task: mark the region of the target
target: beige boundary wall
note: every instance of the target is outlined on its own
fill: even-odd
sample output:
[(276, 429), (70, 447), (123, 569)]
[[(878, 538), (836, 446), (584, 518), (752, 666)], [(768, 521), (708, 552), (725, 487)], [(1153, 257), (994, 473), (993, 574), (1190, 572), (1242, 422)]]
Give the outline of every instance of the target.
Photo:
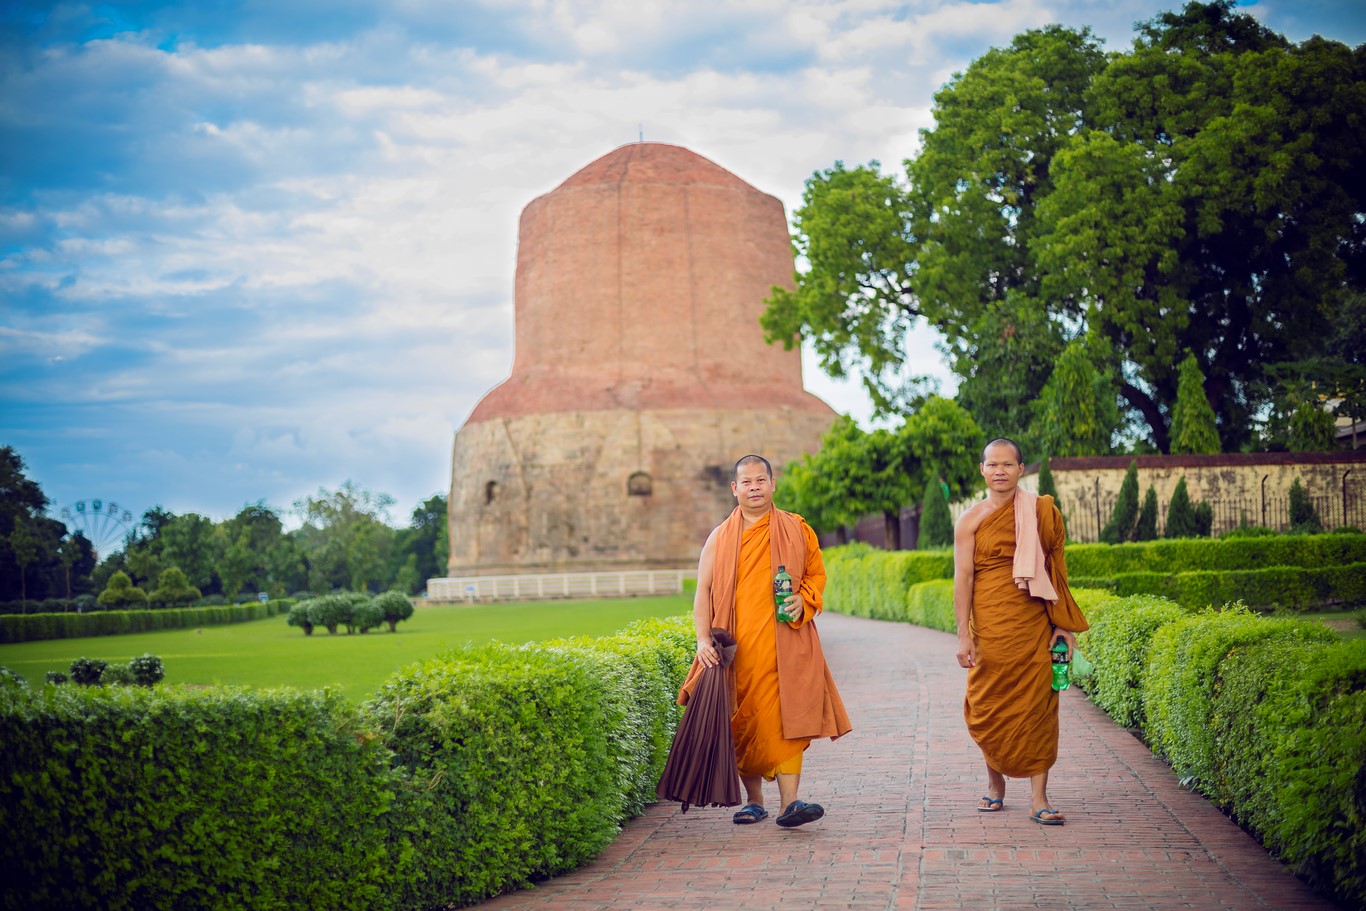
[[(1166, 455), (1060, 458), (1049, 463), (1071, 540), (1095, 541), (1110, 516), (1129, 463), (1137, 462), (1140, 504), (1149, 486), (1154, 487), (1159, 505), (1158, 528), (1162, 533), (1168, 505), (1178, 481), (1184, 476), (1192, 502), (1208, 501), (1214, 511), (1213, 535), (1245, 523), (1282, 530), (1289, 525), (1288, 492), (1296, 477), (1301, 481), (1326, 529), (1348, 524), (1366, 528), (1366, 450), (1309, 453), (1247, 453), (1208, 455)], [(1037, 464), (1031, 465), (1024, 486), (1037, 490)]]

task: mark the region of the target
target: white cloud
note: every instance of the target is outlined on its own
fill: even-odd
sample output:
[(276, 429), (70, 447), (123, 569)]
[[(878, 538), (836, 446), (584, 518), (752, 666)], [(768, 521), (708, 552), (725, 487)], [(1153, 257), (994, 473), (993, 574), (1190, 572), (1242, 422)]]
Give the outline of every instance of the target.
[[(589, 162), (638, 137), (685, 145), (782, 200), (790, 216), (812, 171), (877, 159), (890, 174), (918, 148), (918, 130), (932, 126), (931, 94), (989, 46), (1047, 22), (1095, 23), (1127, 40), (1129, 23), (1158, 11), (1114, 0), (1002, 0), (996, 3), (864, 0), (764, 0), (757, 2), (494, 0), (463, 9), (491, 39), (482, 47), (445, 2), (405, 0), (377, 11), (378, 25), (324, 39), (187, 35), (174, 45), (152, 31), (34, 48), (1, 76), (0, 130), (36, 130), (47, 156), (16, 159), (15, 192), (0, 196), (0, 230), (9, 241), (0, 263), (0, 351), (12, 366), (0, 381), (11, 401), (67, 403), (74, 409), (61, 432), (15, 422), (3, 428), (36, 467), (76, 464), (55, 447), (80, 448), (91, 434), (110, 441), (107, 477), (142, 489), (122, 499), (222, 514), (263, 496), (277, 504), (348, 479), (398, 496), (397, 514), (446, 483), (451, 435), (478, 401), (511, 368), (517, 220), (523, 207)], [(806, 356), (808, 386), (838, 407), (864, 417), (868, 404), (856, 385), (824, 379)], [(912, 371), (946, 374), (928, 329), (911, 336)], [(88, 459), (77, 476), (38, 476), (55, 500), (89, 493)]]

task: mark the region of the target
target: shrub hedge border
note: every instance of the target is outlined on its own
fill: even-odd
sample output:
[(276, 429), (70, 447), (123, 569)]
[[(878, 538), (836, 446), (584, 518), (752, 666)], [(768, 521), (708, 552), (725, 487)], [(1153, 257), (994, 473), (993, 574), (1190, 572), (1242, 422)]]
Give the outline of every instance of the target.
[(1119, 573), (1111, 578), (1072, 576), (1077, 587), (1103, 588), (1122, 596), (1140, 594), (1159, 595), (1193, 609), (1239, 601), (1252, 608), (1262, 610), (1281, 609), (1303, 611), (1331, 604), (1360, 604), (1366, 601), (1366, 562), (1317, 567), (1275, 566), (1253, 569), (1204, 571)]
[[(1319, 890), (1350, 907), (1366, 907), (1366, 691), (1366, 640), (1345, 641), (1321, 624), (1302, 619), (1260, 616), (1241, 604), (1195, 612), (1171, 600), (1147, 594), (1122, 597), (1110, 592), (1075, 588), (1074, 593), (1092, 625), (1077, 645), (1096, 669), (1080, 684), (1090, 699), (1123, 726), (1137, 728), (1152, 748), (1190, 785), (1233, 816), (1279, 858)], [(880, 552), (861, 546), (827, 550), (827, 607), (832, 611), (918, 624), (955, 633), (952, 579), (936, 579), (895, 587), (913, 573), (903, 554)], [(1339, 554), (1356, 555), (1349, 545)], [(1267, 539), (1236, 539), (1239, 544)]]
[[(1218, 539), (1182, 539), (1120, 544), (1068, 544), (1067, 553), (1068, 574), (1075, 587), (1105, 589), (1121, 595), (1155, 594), (1195, 609), (1240, 600), (1252, 608), (1303, 610), (1335, 603), (1352, 605), (1366, 602), (1366, 534), (1338, 533)], [(895, 593), (923, 581), (952, 578), (953, 570), (951, 551), (880, 551), (861, 542), (825, 550), (827, 566), (846, 566), (849, 572), (830, 571), (826, 599), (864, 605), (864, 616), (880, 619), (900, 619), (904, 607)]]
[(246, 622), (268, 618), (287, 612), (295, 604), (293, 599), (283, 598), (262, 602), (200, 607), (97, 611), (85, 613), (53, 613), (0, 615), (0, 643), (7, 643), (126, 634), (166, 629), (190, 628)]
[(651, 802), (680, 711), (673, 700), (695, 649), (691, 617), (638, 622), (612, 637), (458, 649), (397, 672), (366, 705), (352, 707), (333, 692), (251, 691), (241, 689), (32, 687), (0, 681), (0, 825), (25, 837), (0, 840), (0, 869), (6, 870), (2, 909), (363, 909), (407, 911), (469, 903), (582, 865), (613, 839), (621, 822)]

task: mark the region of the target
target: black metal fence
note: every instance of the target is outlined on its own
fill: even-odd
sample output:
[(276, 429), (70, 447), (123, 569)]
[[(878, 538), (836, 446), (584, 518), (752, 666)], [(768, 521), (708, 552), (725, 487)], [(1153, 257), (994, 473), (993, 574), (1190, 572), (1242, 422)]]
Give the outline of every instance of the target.
[[(1274, 492), (1263, 496), (1208, 499), (1213, 515), (1212, 535), (1217, 535), (1243, 525), (1266, 527), (1276, 531), (1284, 531), (1291, 526), (1288, 492)], [(1069, 539), (1080, 542), (1095, 542), (1100, 540), (1100, 532), (1112, 514), (1117, 495), (1102, 493), (1098, 500), (1094, 497), (1061, 497), (1060, 507), (1063, 511)], [(1341, 494), (1307, 496), (1326, 531), (1342, 525), (1366, 529), (1366, 498), (1360, 490), (1349, 485)], [(1159, 538), (1164, 534), (1168, 503), (1159, 502), (1157, 529)]]

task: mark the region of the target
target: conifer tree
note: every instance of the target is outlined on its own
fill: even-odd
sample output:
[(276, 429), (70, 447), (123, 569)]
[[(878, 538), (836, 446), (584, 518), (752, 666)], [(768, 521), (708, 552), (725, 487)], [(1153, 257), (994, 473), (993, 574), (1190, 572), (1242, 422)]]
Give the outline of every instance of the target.
[(1208, 501), (1203, 500), (1194, 505), (1194, 513), (1197, 537), (1209, 537), (1212, 529), (1213, 521), (1213, 510)]
[(1158, 502), (1154, 487), (1150, 484), (1145, 494), (1133, 536), (1134, 541), (1149, 541), (1157, 538), (1157, 522)]
[(1100, 534), (1101, 541), (1112, 544), (1132, 540), (1139, 513), (1138, 481), (1136, 461), (1131, 461), (1122, 483), (1110, 520)]
[(950, 547), (953, 543), (953, 523), (948, 501), (943, 487), (934, 476), (927, 481), (923, 497), (919, 528), (918, 548), (924, 550)]
[(1042, 460), (1038, 475), (1038, 494), (1052, 496), (1057, 501), (1058, 495), (1049, 464), (1049, 460), (1046, 455)]
[(1300, 479), (1296, 476), (1289, 491), (1289, 499), (1290, 529), (1291, 533), (1314, 534), (1323, 532), (1323, 527), (1312, 502)]
[(1196, 515), (1189, 496), (1185, 479), (1183, 475), (1178, 481), (1168, 508), (1165, 532), (1165, 538), (1182, 538), (1198, 536), (1198, 527)]
[(1295, 403), (1293, 412), (1290, 417), (1288, 447), (1291, 452), (1303, 452), (1326, 451), (1336, 448), (1336, 422), (1332, 413), (1321, 406), (1316, 399), (1306, 396)]
[(1210, 404), (1204, 388), (1205, 378), (1194, 355), (1189, 353), (1179, 368), (1177, 395), (1172, 414), (1170, 433), (1170, 453), (1216, 454), (1222, 451), (1214, 411)]

